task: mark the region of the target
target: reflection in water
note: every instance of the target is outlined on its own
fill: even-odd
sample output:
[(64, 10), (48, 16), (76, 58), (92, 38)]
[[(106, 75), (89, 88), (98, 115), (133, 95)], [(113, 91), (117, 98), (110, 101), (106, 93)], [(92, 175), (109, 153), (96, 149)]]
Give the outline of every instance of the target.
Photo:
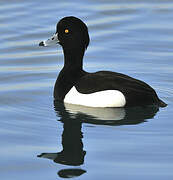
[(63, 169), (59, 171), (58, 174), (60, 177), (65, 178), (70, 178), (79, 176), (85, 173), (87, 171), (80, 169)]
[[(153, 118), (157, 112), (158, 112), (159, 108), (155, 106), (150, 106), (130, 108), (93, 108), (69, 104), (65, 104), (54, 101), (54, 107), (58, 117), (60, 117), (60, 120), (63, 124), (62, 142), (63, 150), (57, 153), (43, 153), (37, 156), (39, 157), (46, 158), (53, 160), (56, 163), (67, 165), (76, 166), (82, 165), (84, 162), (84, 158), (86, 153), (83, 149), (83, 145), (82, 140), (83, 136), (81, 131), (82, 123), (86, 123), (104, 125), (110, 125), (114, 126), (125, 125), (131, 125), (138, 124), (143, 122), (147, 119)], [(87, 171), (77, 168), (73, 169), (63, 169), (58, 172), (58, 176), (65, 178), (80, 176)]]
[(55, 110), (57, 114), (58, 117), (61, 117), (60, 121), (64, 122), (68, 119), (72, 121), (73, 120), (84, 123), (96, 124), (103, 125), (112, 125), (116, 126), (123, 125), (131, 125), (138, 124), (143, 122), (147, 119), (149, 119), (153, 118), (158, 111), (160, 109), (156, 106), (145, 106), (141, 107), (121, 108), (98, 108), (88, 107), (70, 104), (65, 104), (58, 102), (55, 101), (54, 104)]
[(63, 124), (64, 124), (63, 128), (64, 128), (62, 136), (62, 143), (63, 149), (61, 152), (55, 153), (44, 153), (39, 156), (40, 157), (51, 159), (56, 163), (67, 165), (71, 165), (76, 166), (83, 164), (84, 160), (84, 157), (86, 153), (87, 152), (83, 150), (82, 136), (81, 127), (81, 122), (68, 119), (62, 119)]

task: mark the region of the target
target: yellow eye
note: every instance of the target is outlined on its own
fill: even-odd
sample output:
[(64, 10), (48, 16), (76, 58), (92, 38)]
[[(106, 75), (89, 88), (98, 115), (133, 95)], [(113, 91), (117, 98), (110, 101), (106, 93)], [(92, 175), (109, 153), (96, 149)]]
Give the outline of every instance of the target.
[(68, 33), (69, 33), (69, 30), (68, 29), (64, 29), (66, 30), (63, 32)]

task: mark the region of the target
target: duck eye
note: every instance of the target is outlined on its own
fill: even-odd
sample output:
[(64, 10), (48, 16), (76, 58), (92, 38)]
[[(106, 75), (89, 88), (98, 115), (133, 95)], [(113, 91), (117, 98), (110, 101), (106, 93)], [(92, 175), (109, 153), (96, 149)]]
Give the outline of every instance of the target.
[(66, 29), (64, 31), (66, 34), (70, 32), (68, 31), (70, 30)]

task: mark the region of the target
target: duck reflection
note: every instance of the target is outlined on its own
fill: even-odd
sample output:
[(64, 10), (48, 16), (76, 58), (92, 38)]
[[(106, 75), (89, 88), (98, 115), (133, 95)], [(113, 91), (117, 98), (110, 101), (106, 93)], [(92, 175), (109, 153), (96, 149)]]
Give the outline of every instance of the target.
[(67, 119), (71, 121), (74, 120), (81, 123), (85, 123), (103, 125), (110, 125), (114, 126), (125, 125), (133, 125), (138, 124), (144, 122), (148, 119), (152, 119), (156, 114), (159, 110), (158, 106), (145, 106), (141, 107), (121, 108), (96, 108), (77, 105), (60, 103), (55, 101), (54, 103), (54, 107), (58, 117), (61, 117), (60, 121), (65, 122)]
[[(83, 123), (117, 126), (124, 125), (133, 125), (138, 124), (144, 122), (148, 119), (153, 118), (159, 109), (157, 106), (133, 107), (135, 108), (93, 108), (62, 103), (55, 101), (54, 104), (54, 108), (56, 112), (58, 117), (60, 117), (60, 121), (63, 123), (62, 144), (63, 149), (61, 152), (53, 153), (41, 153), (38, 157), (51, 159), (56, 163), (67, 165), (76, 166), (82, 165), (84, 163), (84, 159), (87, 152), (83, 149), (83, 141), (82, 143), (83, 134), (81, 130)], [(58, 172), (58, 175), (63, 178), (79, 176), (86, 172), (85, 170), (78, 168), (72, 169), (63, 169)]]
[(43, 153), (37, 157), (42, 157), (46, 158), (51, 159), (56, 163), (67, 165), (78, 166), (84, 163), (84, 157), (86, 153), (87, 152), (83, 150), (83, 145), (82, 140), (83, 136), (81, 130), (82, 125), (81, 122), (76, 121), (68, 119), (64, 118), (66, 119), (61, 119), (62, 123), (63, 121), (63, 126), (62, 141), (63, 150), (61, 152), (55, 153)]

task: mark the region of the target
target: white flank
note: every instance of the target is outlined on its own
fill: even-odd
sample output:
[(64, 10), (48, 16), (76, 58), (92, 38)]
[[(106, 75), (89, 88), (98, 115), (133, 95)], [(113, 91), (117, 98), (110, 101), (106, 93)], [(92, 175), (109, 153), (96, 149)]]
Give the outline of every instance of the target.
[(101, 91), (89, 94), (83, 94), (78, 92), (74, 86), (73, 86), (69, 92), (66, 95), (64, 99), (64, 102), (67, 103), (79, 105), (94, 107), (124, 107), (126, 103), (126, 101), (125, 97), (120, 91), (116, 90), (109, 90)]

